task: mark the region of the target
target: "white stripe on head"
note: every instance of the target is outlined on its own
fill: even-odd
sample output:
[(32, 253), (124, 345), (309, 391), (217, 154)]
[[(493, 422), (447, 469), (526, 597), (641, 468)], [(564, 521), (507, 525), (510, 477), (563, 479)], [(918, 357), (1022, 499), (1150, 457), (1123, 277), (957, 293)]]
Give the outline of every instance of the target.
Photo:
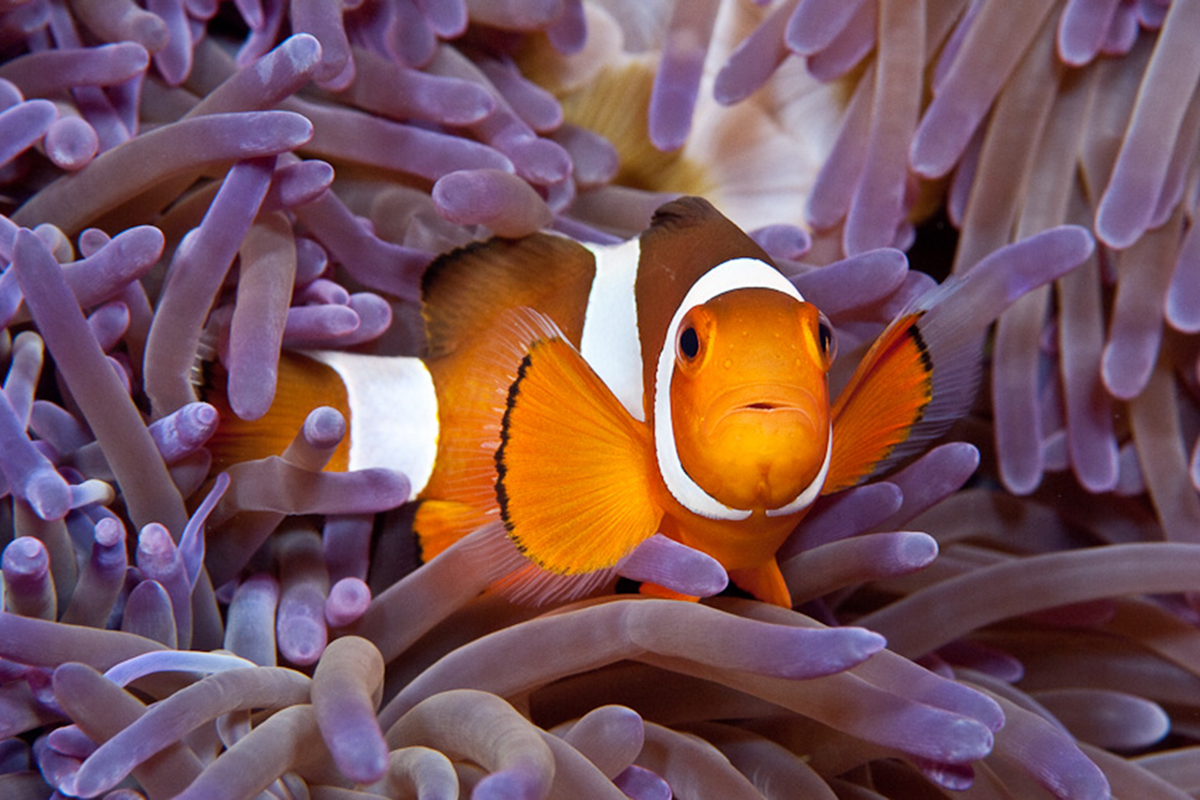
[[(654, 407), (654, 433), (657, 462), (665, 484), (674, 498), (691, 512), (711, 519), (740, 520), (748, 517), (752, 511), (732, 508), (715, 499), (694, 482), (684, 469), (678, 454), (674, 433), (670, 394), (670, 386), (675, 364), (675, 342), (684, 316), (693, 308), (729, 291), (745, 288), (763, 288), (781, 292), (803, 303), (803, 298), (793, 284), (774, 267), (758, 259), (738, 258), (718, 264), (699, 278), (688, 291), (671, 320), (656, 364)], [(820, 487), (809, 486), (799, 497), (783, 508), (791, 508), (810, 492), (819, 493)], [(826, 463), (817, 481), (823, 484), (831, 449), (827, 444)]]

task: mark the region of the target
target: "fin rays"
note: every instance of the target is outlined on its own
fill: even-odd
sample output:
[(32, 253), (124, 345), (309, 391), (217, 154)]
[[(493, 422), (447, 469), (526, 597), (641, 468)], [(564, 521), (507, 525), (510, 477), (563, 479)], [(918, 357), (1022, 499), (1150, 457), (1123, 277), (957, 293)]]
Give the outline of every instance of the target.
[[(562, 336), (550, 336), (534, 341), (510, 390), (496, 462), (499, 476), (497, 488), (503, 518), (514, 542), (527, 557), (544, 569), (564, 575), (609, 569), (656, 531), (662, 512), (652, 503), (649, 477), (651, 446), (648, 427), (633, 419), (577, 352)], [(521, 312), (527, 317), (536, 313), (526, 309)]]
[(833, 407), (833, 448), (830, 470), (824, 492), (829, 493), (854, 485), (869, 475), (894, 463), (898, 447), (910, 441), (915, 428), (923, 419), (933, 396), (933, 376), (934, 365), (918, 326), (920, 313), (900, 317), (890, 325), (866, 354), (847, 386), (839, 395)]

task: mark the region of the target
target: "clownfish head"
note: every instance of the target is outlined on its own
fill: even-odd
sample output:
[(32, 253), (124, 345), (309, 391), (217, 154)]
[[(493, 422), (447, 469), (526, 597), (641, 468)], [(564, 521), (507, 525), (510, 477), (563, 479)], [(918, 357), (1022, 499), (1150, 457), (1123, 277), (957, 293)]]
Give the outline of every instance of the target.
[(659, 377), (669, 379), (669, 387), (660, 382), (659, 391), (669, 390), (669, 402), (656, 409), (669, 415), (669, 420), (656, 420), (656, 435), (671, 437), (659, 453), (666, 483), (678, 500), (695, 513), (715, 518), (738, 519), (758, 511), (777, 516), (806, 508), (820, 492), (829, 465), (831, 426), (827, 374), (835, 354), (832, 327), (826, 318), (790, 286), (778, 286), (783, 276), (764, 285), (736, 286), (680, 307), (669, 333), (673, 352), (663, 354)]
[(748, 288), (730, 291), (686, 312), (675, 341), (675, 363), (671, 386), (672, 427), (682, 468), (706, 493), (727, 506), (745, 509), (774, 509), (786, 506), (817, 479), (825, 462), (829, 432), (829, 401), (826, 376), (834, 354), (832, 328), (813, 305), (769, 289)]

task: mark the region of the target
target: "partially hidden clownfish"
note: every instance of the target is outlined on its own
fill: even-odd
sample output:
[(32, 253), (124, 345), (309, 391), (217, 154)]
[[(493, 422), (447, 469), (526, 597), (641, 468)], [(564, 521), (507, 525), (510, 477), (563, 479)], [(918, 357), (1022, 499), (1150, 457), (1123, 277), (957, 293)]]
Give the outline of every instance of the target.
[(347, 416), (350, 432), (328, 469), (391, 466), (409, 476), (417, 508), (413, 525), (425, 560), (477, 528), (497, 522), (527, 561), (530, 580), (603, 575), (657, 531), (718, 560), (737, 586), (766, 602), (791, 606), (775, 553), (820, 496), (848, 488), (891, 466), (943, 431), (971, 402), (980, 355), (978, 337), (961, 338), (950, 326), (925, 326), (927, 304), (915, 303), (882, 332), (835, 401), (830, 400), (827, 375), (836, 352), (831, 325), (749, 236), (700, 198), (682, 198), (660, 207), (647, 231), (623, 244), (596, 246), (549, 233), (469, 245), (434, 261), (422, 281), (428, 352), (422, 359), (329, 352), (284, 353), (275, 404), (264, 419), (244, 422), (220, 405), (223, 421), (211, 446), (219, 465), (280, 452), (310, 409), (329, 404)]

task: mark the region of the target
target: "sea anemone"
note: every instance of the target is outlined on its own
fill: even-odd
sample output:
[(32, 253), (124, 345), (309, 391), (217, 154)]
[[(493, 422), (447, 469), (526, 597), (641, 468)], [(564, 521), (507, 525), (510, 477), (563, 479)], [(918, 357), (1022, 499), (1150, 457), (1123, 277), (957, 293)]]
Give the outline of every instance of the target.
[[(0, 318), (0, 466), (3, 610), (0, 614), (0, 796), (136, 798), (621, 797), (942, 797), (1187, 797), (1196, 794), (1200, 642), (1193, 593), (1200, 584), (1196, 246), (1197, 4), (1180, 0), (1035, 2), (822, 0), (659, 2), (555, 0), (171, 1), (24, 1), (0, 9)], [(948, 296), (973, 336), (1000, 317), (990, 356), (990, 388), (946, 441), (868, 483), (823, 498), (778, 554), (795, 610), (719, 592), (726, 577), (711, 558), (655, 536), (617, 571), (705, 598), (697, 604), (617, 592), (536, 608), (488, 590), (506, 574), (479, 530), (421, 566), (413, 556), (409, 477), (391, 470), (324, 471), (347, 431), (334, 407), (315, 407), (277, 455), (215, 470), (208, 447), (223, 414), (196, 391), (208, 362), (225, 369), (229, 412), (251, 420), (272, 405), (281, 349), (318, 347), (387, 355), (421, 353), (420, 275), (436, 254), (494, 234), (516, 238), (544, 228), (594, 242), (633, 236), (666, 197), (704, 192), (754, 236), (837, 327), (845, 372), (880, 328), (948, 272), (975, 277)]]

